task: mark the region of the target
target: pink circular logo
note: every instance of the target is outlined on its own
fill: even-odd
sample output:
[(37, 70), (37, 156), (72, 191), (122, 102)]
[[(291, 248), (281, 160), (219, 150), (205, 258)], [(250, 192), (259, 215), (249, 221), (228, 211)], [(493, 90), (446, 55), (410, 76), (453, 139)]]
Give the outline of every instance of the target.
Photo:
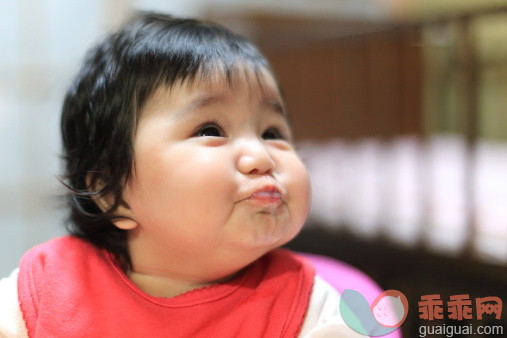
[(377, 296), (377, 297), (373, 302), (370, 308), (374, 318), (380, 324), (385, 327), (400, 327), (405, 320), (408, 312), (408, 302), (406, 296), (398, 290), (386, 290)]

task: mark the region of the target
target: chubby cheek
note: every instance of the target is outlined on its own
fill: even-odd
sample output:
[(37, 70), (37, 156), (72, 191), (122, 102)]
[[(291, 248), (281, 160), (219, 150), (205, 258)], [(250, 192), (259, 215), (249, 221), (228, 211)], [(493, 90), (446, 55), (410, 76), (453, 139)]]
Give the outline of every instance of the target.
[[(182, 235), (195, 236), (196, 231), (200, 232), (213, 229), (213, 223), (223, 221), (223, 215), (227, 213), (228, 197), (232, 196), (235, 186), (227, 178), (232, 177), (229, 162), (213, 151), (185, 150), (184, 146), (178, 149), (173, 147), (170, 152), (156, 151), (145, 154), (150, 156), (143, 156), (138, 171), (133, 191), (134, 193), (133, 200), (138, 202), (132, 205), (137, 220), (144, 226), (170, 228)], [(206, 222), (207, 226), (200, 229), (194, 228)]]
[(171, 194), (174, 198), (179, 210), (185, 210), (191, 214), (186, 216), (191, 218), (196, 223), (208, 222), (211, 227), (216, 223), (220, 223), (225, 221), (225, 216), (229, 214), (232, 207), (232, 199), (237, 188), (235, 183), (232, 179), (234, 176), (234, 170), (229, 158), (228, 160), (221, 152), (207, 151), (195, 151), (191, 159), (186, 159), (187, 163), (176, 170), (177, 174), (175, 178), (165, 189), (172, 190)]
[(298, 232), (306, 220), (310, 208), (311, 198), (310, 180), (307, 170), (299, 158), (295, 155), (284, 161), (282, 174), (285, 186), (287, 190), (288, 194), (287, 204), (293, 224), (294, 231)]

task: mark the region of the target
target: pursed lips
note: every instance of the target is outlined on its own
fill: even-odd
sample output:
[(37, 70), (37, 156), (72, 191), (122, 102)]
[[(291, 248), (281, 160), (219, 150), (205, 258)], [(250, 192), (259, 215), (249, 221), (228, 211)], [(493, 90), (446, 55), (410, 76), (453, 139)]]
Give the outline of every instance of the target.
[(282, 194), (279, 188), (275, 186), (265, 186), (255, 191), (252, 195), (245, 200), (261, 205), (266, 206), (278, 206), (283, 202), (282, 198)]

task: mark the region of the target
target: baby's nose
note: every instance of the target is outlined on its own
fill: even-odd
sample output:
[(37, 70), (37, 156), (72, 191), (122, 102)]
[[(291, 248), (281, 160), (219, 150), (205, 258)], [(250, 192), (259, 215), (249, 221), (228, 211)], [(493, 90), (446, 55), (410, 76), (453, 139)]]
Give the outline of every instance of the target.
[(238, 167), (239, 171), (246, 175), (263, 175), (270, 174), (275, 167), (275, 163), (271, 155), (266, 147), (262, 143), (262, 141), (258, 140), (250, 140), (243, 143), (241, 147), (240, 154), (238, 161)]

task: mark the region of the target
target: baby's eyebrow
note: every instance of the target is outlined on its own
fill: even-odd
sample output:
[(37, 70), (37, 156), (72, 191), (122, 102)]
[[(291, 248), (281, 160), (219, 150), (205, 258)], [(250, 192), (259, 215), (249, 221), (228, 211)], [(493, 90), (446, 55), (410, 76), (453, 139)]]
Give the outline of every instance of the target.
[(222, 95), (204, 95), (198, 97), (194, 99), (186, 106), (185, 111), (194, 110), (200, 109), (205, 107), (217, 104), (222, 104), (226, 101), (226, 97)]
[(225, 96), (221, 95), (206, 94), (200, 95), (192, 99), (191, 99), (189, 103), (185, 104), (183, 108), (179, 109), (176, 115), (176, 118), (181, 118), (185, 116), (188, 112), (195, 111), (210, 106), (218, 104), (223, 104), (227, 100)]
[(279, 100), (265, 97), (262, 101), (262, 105), (280, 114), (284, 117), (286, 117), (287, 113), (284, 105)]
[[(230, 99), (225, 95), (215, 94), (204, 94), (206, 95), (199, 96), (191, 100), (181, 111), (182, 114), (189, 111), (198, 110), (210, 106), (214, 105), (223, 104)], [(260, 102), (261, 106), (265, 108), (273, 111), (280, 114), (284, 117), (288, 116), (287, 115), (285, 107), (280, 100), (269, 96), (263, 96)]]

